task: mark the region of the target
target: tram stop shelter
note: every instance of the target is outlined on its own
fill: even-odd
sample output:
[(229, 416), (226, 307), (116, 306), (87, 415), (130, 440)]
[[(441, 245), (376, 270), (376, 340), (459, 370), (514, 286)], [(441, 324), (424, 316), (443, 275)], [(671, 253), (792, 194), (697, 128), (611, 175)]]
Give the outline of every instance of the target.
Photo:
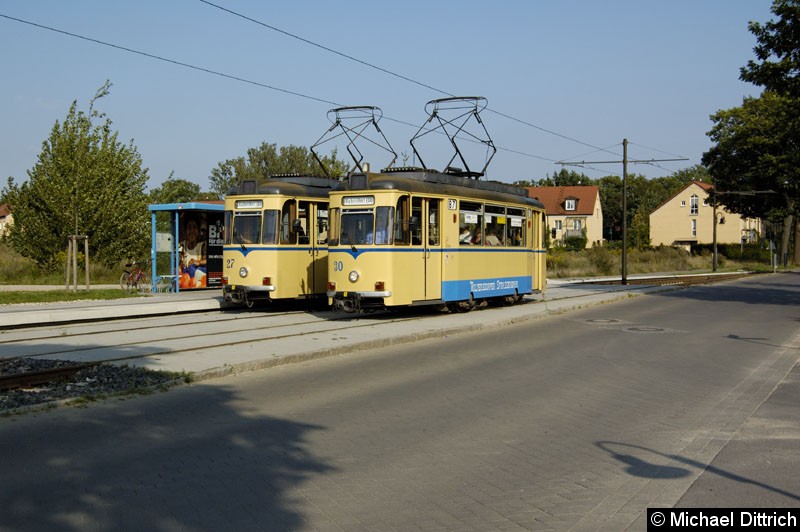
[(152, 204), (148, 206), (151, 216), (151, 281), (152, 291), (172, 291), (176, 292), (189, 289), (220, 288), (222, 279), (222, 252), (224, 220), (224, 201), (203, 201), (195, 202), (160, 204)]

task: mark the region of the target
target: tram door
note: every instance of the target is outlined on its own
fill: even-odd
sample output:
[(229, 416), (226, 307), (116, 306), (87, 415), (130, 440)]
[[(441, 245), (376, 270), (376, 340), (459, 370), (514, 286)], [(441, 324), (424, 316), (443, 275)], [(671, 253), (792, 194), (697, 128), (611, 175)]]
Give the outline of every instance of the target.
[(306, 293), (320, 293), (325, 291), (327, 280), (327, 239), (328, 217), (328, 202), (319, 202), (299, 201), (298, 217), (300, 221), (300, 229), (297, 242), (302, 249), (308, 246), (307, 251), (309, 258), (305, 275)]
[(416, 233), (416, 237), (412, 236), (412, 243), (422, 245), (422, 266), (424, 291), (422, 295), (424, 300), (441, 299), (442, 272), (441, 203), (441, 199), (414, 197), (412, 201), (412, 225), (417, 226), (412, 228), (412, 235)]

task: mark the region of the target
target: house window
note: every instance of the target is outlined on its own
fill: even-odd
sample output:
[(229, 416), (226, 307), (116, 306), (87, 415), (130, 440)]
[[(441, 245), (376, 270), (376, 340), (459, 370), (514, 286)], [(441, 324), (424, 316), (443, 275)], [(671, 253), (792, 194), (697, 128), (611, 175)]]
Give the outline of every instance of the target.
[(574, 199), (569, 199), (565, 200), (565, 210), (568, 211), (572, 211), (576, 210), (576, 200)]
[(681, 200), (680, 205), (682, 207), (686, 207), (686, 202), (685, 200)]
[(692, 195), (690, 199), (690, 215), (697, 215), (699, 211), (698, 207), (699, 205), (699, 199), (697, 195)]
[(555, 226), (556, 230), (561, 231), (562, 229), (562, 221), (560, 220), (556, 220), (555, 222)]
[(691, 233), (692, 237), (696, 237), (697, 235), (697, 220), (691, 220)]
[(581, 229), (581, 221), (576, 219), (577, 220), (573, 220), (573, 230), (578, 231), (582, 230)]

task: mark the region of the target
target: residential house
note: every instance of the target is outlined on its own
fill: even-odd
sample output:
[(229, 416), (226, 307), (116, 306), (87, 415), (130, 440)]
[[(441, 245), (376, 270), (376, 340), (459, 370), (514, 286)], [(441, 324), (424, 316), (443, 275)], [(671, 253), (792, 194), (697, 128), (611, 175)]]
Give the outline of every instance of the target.
[(564, 239), (574, 236), (585, 236), (587, 240), (586, 247), (603, 244), (603, 215), (598, 186), (559, 186), (557, 187), (527, 187), (528, 195), (542, 202), (546, 210), (548, 227), (550, 234), (551, 245), (557, 245), (564, 242)]
[[(713, 242), (714, 221), (714, 212), (711, 194), (713, 190), (713, 185), (700, 181), (692, 181), (653, 211), (650, 215), (650, 239), (653, 246), (663, 245), (683, 247), (689, 250), (692, 244), (708, 244)], [(762, 230), (761, 219), (745, 218), (738, 214), (730, 213), (718, 205), (717, 210), (717, 243), (747, 243), (756, 241)]]
[(13, 216), (11, 213), (10, 207), (7, 203), (5, 204), (0, 204), (0, 238), (6, 235), (8, 231), (10, 226), (13, 222)]

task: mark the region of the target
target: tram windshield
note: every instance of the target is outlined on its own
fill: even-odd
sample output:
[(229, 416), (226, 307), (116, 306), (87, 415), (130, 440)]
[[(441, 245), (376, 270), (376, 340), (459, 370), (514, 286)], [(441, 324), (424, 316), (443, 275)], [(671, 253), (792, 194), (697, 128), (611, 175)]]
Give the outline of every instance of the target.
[(261, 226), (261, 213), (255, 212), (240, 213), (238, 212), (234, 214), (232, 237), (232, 244), (258, 244)]
[(234, 212), (231, 235), (233, 244), (273, 244), (277, 243), (278, 233), (277, 228), (279, 217), (279, 211), (275, 210), (268, 210), (263, 212), (263, 234), (262, 231), (262, 212)]
[(351, 209), (343, 210), (341, 214), (341, 231), (340, 242), (345, 245), (366, 245), (373, 244), (380, 245), (392, 243), (392, 232), (394, 213), (394, 207), (377, 207), (377, 209)]

